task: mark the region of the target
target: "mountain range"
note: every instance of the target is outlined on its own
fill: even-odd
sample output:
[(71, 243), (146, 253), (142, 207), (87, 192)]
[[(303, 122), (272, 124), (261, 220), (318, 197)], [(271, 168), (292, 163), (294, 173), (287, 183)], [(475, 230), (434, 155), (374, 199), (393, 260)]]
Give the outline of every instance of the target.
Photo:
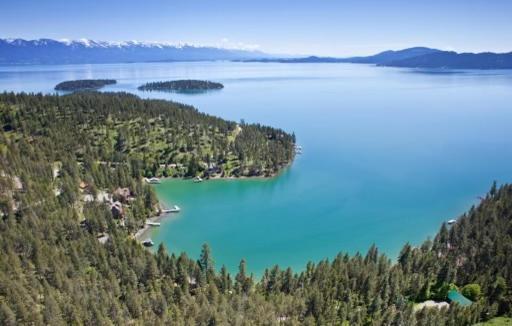
[(240, 60), (270, 57), (268, 55), (258, 51), (254, 51), (206, 46), (194, 46), (196, 45), (133, 41), (125, 42), (106, 42), (83, 39), (74, 41), (46, 39), (31, 40), (17, 39), (0, 39), (0, 64), (67, 64), (100, 63), (138, 62), (161, 61), (191, 61), (214, 60)]
[(414, 47), (397, 51), (386, 51), (370, 56), (353, 57), (345, 58), (311, 56), (294, 58), (267, 58), (248, 60), (245, 61), (273, 62), (294, 63), (356, 63), (373, 64), (381, 66), (419, 68), (450, 69), (512, 69), (512, 52), (508, 53), (493, 53), (489, 52), (481, 53), (459, 53), (451, 51), (445, 51), (424, 47)]
[(126, 42), (106, 42), (83, 39), (74, 41), (45, 39), (32, 40), (16, 39), (0, 39), (0, 64), (66, 64), (99, 63), (142, 62), (167, 61), (207, 61), (222, 60), (262, 62), (307, 63), (355, 63), (372, 64), (383, 66), (417, 68), (452, 69), (512, 69), (512, 52), (506, 53), (460, 53), (424, 47), (414, 47), (396, 51), (391, 50), (382, 52), (374, 55), (343, 58), (310, 56), (304, 57), (277, 57), (259, 51), (255, 51), (196, 45), (130, 41)]

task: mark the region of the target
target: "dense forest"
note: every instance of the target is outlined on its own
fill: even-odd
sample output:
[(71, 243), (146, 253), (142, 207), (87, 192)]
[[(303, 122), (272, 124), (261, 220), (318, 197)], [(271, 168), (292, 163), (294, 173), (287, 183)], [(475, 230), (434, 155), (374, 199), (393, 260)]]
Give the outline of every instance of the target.
[(203, 80), (176, 80), (172, 81), (168, 81), (154, 82), (147, 83), (138, 87), (139, 90), (146, 91), (176, 91), (180, 92), (195, 91), (199, 91), (216, 90), (221, 89), (224, 87), (221, 83)]
[[(512, 316), (512, 185), (494, 186), (479, 205), (472, 208), (451, 226), (443, 224), (435, 237), (416, 248), (406, 243), (395, 261), (381, 254), (374, 245), (364, 254), (349, 255), (342, 253), (330, 260), (309, 263), (301, 272), (278, 266), (270, 267), (258, 281), (249, 272), (250, 261), (241, 260), (238, 273), (231, 275), (224, 266), (216, 266), (208, 244), (203, 246), (200, 258), (169, 254), (161, 245), (153, 255), (132, 238), (134, 224), (142, 217), (154, 213), (157, 200), (150, 186), (141, 181), (152, 167), (144, 161), (154, 159), (156, 153), (164, 153), (166, 148), (152, 143), (155, 149), (144, 151), (140, 138), (150, 142), (173, 131), (169, 143), (185, 134), (180, 128), (187, 128), (189, 135), (199, 130), (217, 140), (238, 130), (235, 141), (249, 129), (252, 133), (239, 140), (242, 144), (263, 132), (267, 150), (285, 148), (292, 137), (280, 131), (259, 126), (239, 125), (201, 114), (191, 108), (161, 101), (146, 101), (124, 94), (79, 94), (65, 97), (17, 94), (5, 94), (0, 97), (0, 307), (0, 325), (31, 324), (152, 325), (469, 325), (498, 316)], [(454, 303), (442, 309), (433, 308), (415, 309), (417, 303), (430, 299), (441, 301), (446, 300), (447, 290), (457, 288), (475, 302), (467, 308)], [(124, 204), (124, 219), (118, 217), (107, 200), (86, 200), (90, 194), (96, 199), (101, 192), (109, 193)], [(190, 148), (184, 147), (183, 154), (199, 150), (196, 142)], [(129, 199), (116, 190), (129, 188)], [(135, 155), (135, 148), (142, 153), (142, 158)], [(120, 142), (120, 129), (126, 132)]]
[(117, 82), (116, 80), (108, 79), (88, 79), (86, 80), (79, 80), (65, 81), (60, 83), (55, 86), (55, 90), (62, 91), (71, 91), (92, 90), (96, 90), (108, 85), (116, 84)]

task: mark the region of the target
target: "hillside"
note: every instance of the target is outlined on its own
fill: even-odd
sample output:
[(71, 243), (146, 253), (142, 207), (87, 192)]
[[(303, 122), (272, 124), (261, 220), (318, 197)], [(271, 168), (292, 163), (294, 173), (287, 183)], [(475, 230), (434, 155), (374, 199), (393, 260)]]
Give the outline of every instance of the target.
[(195, 108), (186, 105), (159, 100), (142, 100), (131, 94), (79, 93), (62, 97), (6, 94), (0, 95), (0, 99), (7, 111), (3, 112), (4, 119), (11, 121), (3, 128), (8, 128), (14, 138), (19, 137), (21, 133), (32, 136), (35, 140), (49, 143), (47, 150), (58, 152), (64, 150), (81, 158), (86, 155), (100, 162), (129, 163), (136, 174), (144, 177), (165, 176), (192, 177), (198, 176), (209, 177), (272, 176), (291, 163), (294, 156), (294, 137), (281, 130), (253, 124), (239, 124), (197, 112)]
[(346, 63), (373, 64), (381, 66), (416, 68), (451, 69), (512, 69), (512, 52), (508, 53), (460, 53), (445, 51), (423, 47), (415, 47), (397, 51), (385, 51), (375, 55), (345, 58), (327, 57), (319, 57), (315, 56), (292, 58), (276, 58), (248, 59), (243, 61), (252, 62), (269, 62), (292, 63)]
[(95, 41), (86, 39), (75, 41), (60, 41), (49, 39), (30, 40), (16, 39), (0, 39), (0, 64), (67, 64), (100, 63), (144, 62), (153, 61), (190, 61), (213, 60), (231, 60), (269, 57), (261, 52), (200, 46), (151, 42), (111, 42)]
[(460, 53), (444, 51), (437, 52), (401, 59), (394, 59), (379, 63), (381, 65), (397, 67), (422, 68), (439, 68), (462, 69), (512, 69), (512, 52), (499, 54), (495, 53)]
[(412, 58), (429, 54), (441, 52), (440, 50), (423, 47), (415, 47), (396, 51), (390, 50), (379, 53), (375, 55), (362, 57), (354, 57), (343, 59), (344, 62), (357, 63), (385, 64), (390, 62), (399, 61)]
[[(130, 236), (134, 224), (153, 213), (157, 202), (151, 187), (141, 182), (141, 176), (151, 166), (144, 161), (165, 150), (153, 151), (140, 147), (140, 139), (150, 140), (151, 147), (163, 148), (151, 139), (180, 139), (184, 128), (194, 136), (194, 129), (219, 141), (222, 135), (236, 129), (236, 124), (202, 114), (189, 107), (161, 101), (144, 101), (126, 94), (83, 94), (62, 97), (19, 94), (0, 95), (0, 247), (0, 325), (30, 324), (143, 324), (204, 325), (228, 324), (343, 325), (468, 325), (497, 316), (512, 315), (512, 186), (493, 187), (481, 203), (459, 218), (453, 226), (443, 225), (434, 239), (415, 248), (405, 243), (396, 263), (373, 247), (365, 254), (348, 255), (341, 253), (333, 259), (308, 264), (302, 272), (276, 266), (270, 267), (259, 281), (254, 280), (246, 267), (250, 262), (241, 261), (239, 272), (231, 276), (224, 267), (216, 266), (209, 248), (206, 244), (198, 260), (182, 255), (168, 255), (162, 246), (153, 256)], [(457, 287), (475, 301), (468, 309), (455, 304), (440, 310), (433, 308), (414, 312), (414, 304), (429, 299), (446, 301), (446, 289)], [(122, 202), (126, 210), (121, 218), (108, 201), (90, 200), (103, 192), (110, 193)], [(241, 125), (240, 137), (247, 129), (256, 135), (265, 131), (271, 144), (283, 133), (266, 127)], [(183, 154), (198, 150), (197, 143), (184, 141)], [(129, 188), (128, 195), (124, 196), (123, 188)]]

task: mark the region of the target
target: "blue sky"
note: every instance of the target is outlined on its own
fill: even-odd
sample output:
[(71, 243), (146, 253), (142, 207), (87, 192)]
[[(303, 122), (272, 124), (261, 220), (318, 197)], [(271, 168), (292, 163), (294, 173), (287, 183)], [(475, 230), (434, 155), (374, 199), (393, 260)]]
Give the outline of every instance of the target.
[(387, 49), (397, 49), (419, 45), (459, 51), (483, 51), (512, 52), (512, 1), (506, 0), (409, 0), (308, 0), (249, 0), (97, 0), (1, 0), (0, 5), (0, 37), (73, 39), (86, 38), (97, 40), (114, 41), (130, 40), (183, 42), (231, 47), (257, 47), (261, 50), (273, 53), (333, 55), (337, 56), (370, 54)]

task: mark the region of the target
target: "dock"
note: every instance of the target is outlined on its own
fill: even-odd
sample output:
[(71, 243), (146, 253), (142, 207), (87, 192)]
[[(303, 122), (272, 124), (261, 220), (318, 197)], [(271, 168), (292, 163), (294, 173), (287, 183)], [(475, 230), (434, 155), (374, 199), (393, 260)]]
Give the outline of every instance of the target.
[(174, 205), (173, 208), (169, 209), (162, 209), (161, 212), (165, 214), (170, 213), (176, 213), (180, 212), (181, 208), (176, 205)]

